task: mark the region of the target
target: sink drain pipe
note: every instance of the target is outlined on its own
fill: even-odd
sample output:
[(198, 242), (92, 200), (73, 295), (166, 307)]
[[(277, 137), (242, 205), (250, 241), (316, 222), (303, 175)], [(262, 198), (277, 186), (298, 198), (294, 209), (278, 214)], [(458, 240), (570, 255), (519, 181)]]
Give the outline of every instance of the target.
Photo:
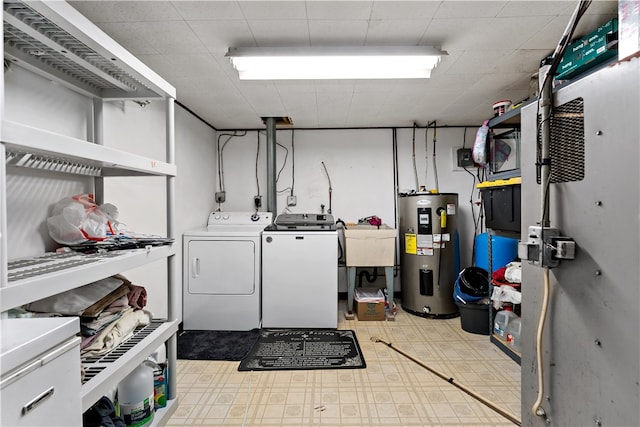
[(381, 338), (377, 337), (371, 337), (371, 341), (376, 342), (380, 342), (414, 362), (440, 378), (446, 381), (480, 402), (504, 417), (516, 425), (521, 427), (521, 421), (512, 414), (501, 408), (494, 403), (488, 400), (462, 385), (454, 381), (454, 379), (445, 375), (431, 367), (427, 365), (423, 362), (407, 353)]

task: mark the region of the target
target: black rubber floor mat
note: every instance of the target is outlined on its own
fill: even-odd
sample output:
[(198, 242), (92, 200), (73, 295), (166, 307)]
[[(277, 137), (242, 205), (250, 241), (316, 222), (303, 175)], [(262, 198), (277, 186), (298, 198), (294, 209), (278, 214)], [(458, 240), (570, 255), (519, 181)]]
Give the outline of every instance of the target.
[(259, 329), (255, 329), (248, 331), (204, 331), (200, 330), (184, 331), (178, 335), (177, 348), (177, 358), (191, 360), (215, 360), (238, 361), (242, 360), (249, 352), (259, 337)]

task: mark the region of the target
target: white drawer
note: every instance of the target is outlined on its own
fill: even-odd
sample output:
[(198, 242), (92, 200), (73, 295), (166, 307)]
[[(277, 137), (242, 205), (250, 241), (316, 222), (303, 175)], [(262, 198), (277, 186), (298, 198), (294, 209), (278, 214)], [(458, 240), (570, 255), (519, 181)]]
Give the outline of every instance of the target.
[(80, 393), (81, 387), (80, 368), (80, 338), (76, 337), (66, 341), (55, 348), (8, 373), (2, 377), (0, 393), (0, 401), (1, 413), (0, 426), (82, 426), (82, 419)]

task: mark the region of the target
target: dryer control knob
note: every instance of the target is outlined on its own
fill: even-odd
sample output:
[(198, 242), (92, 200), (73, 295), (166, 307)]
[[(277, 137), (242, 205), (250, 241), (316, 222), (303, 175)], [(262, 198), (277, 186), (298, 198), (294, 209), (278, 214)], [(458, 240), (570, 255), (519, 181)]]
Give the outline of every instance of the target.
[(222, 219), (224, 220), (228, 220), (229, 219), (229, 215), (223, 215)]
[(216, 214), (214, 217), (215, 220), (220, 220), (221, 216), (222, 215)]

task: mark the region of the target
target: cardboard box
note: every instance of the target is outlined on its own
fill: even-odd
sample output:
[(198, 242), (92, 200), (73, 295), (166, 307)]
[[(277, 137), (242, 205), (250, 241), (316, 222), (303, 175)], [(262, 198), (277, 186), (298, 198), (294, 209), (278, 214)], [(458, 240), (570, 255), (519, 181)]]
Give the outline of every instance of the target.
[(359, 321), (380, 321), (385, 320), (385, 304), (384, 295), (381, 289), (375, 288), (357, 288), (354, 292), (354, 310), (356, 313)]
[(609, 48), (610, 44), (617, 35), (618, 29), (618, 20), (614, 18), (586, 36), (570, 44), (567, 48), (559, 65), (555, 78), (556, 80), (568, 79), (578, 75), (610, 58), (615, 57), (618, 51), (614, 48)]
[(368, 224), (359, 224), (354, 226), (350, 226), (344, 230), (346, 251), (346, 262), (347, 266), (355, 267), (378, 266), (394, 266), (395, 262), (395, 246), (397, 231), (383, 223), (379, 228)]
[(356, 314), (359, 321), (381, 321), (385, 320), (385, 302), (360, 302), (354, 301), (355, 309)]

